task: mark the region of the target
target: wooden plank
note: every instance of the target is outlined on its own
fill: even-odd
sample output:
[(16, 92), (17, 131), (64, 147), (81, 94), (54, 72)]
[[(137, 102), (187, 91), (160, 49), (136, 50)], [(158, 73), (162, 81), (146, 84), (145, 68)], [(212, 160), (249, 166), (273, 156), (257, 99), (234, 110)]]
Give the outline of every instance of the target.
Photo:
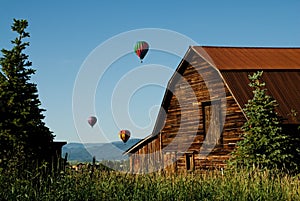
[[(166, 109), (167, 115), (161, 133), (160, 137), (154, 140), (142, 148), (140, 153), (154, 153), (147, 158), (137, 160), (138, 164), (137, 166), (150, 169), (155, 165), (167, 163), (167, 161), (174, 160), (174, 155), (170, 154), (161, 154), (159, 150), (173, 152), (174, 153), (183, 147), (188, 147), (188, 152), (194, 152), (193, 165), (196, 169), (207, 168), (215, 166), (224, 166), (226, 161), (229, 157), (228, 153), (232, 151), (236, 142), (240, 140), (240, 136), (241, 132), (240, 128), (245, 121), (244, 117), (241, 110), (228, 89), (225, 89), (226, 97), (226, 105), (220, 105), (219, 109), (224, 115), (226, 111), (226, 116), (222, 132), (223, 140), (212, 151), (209, 149), (201, 149), (202, 144), (205, 139), (205, 130), (203, 114), (203, 102), (210, 101), (210, 99), (218, 100), (223, 89), (224, 84), (216, 74), (216, 70), (212, 68), (205, 62), (196, 56), (191, 65), (187, 66), (182, 73), (183, 77), (178, 77), (174, 86), (173, 95), (170, 100), (170, 103)], [(186, 161), (183, 155), (171, 166), (166, 167), (166, 171), (183, 171), (186, 167)], [(213, 125), (210, 121), (214, 120), (216, 125), (218, 124), (219, 116), (209, 117), (206, 126)], [(210, 94), (206, 84), (207, 82), (211, 88), (216, 93)], [(179, 145), (170, 145), (175, 138)], [(199, 155), (200, 148), (205, 157)], [(148, 166), (143, 166), (142, 162), (148, 163)], [(221, 132), (215, 129), (214, 133)], [(186, 90), (191, 87), (193, 91)], [(215, 126), (211, 128), (217, 128)]]

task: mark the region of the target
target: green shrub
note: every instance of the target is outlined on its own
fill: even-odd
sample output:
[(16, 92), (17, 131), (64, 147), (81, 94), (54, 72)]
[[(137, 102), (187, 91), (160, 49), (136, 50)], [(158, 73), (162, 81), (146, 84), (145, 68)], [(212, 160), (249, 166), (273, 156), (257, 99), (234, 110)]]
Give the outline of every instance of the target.
[(299, 150), (295, 142), (289, 134), (285, 133), (286, 132), (282, 127), (282, 123), (277, 115), (276, 110), (278, 105), (275, 99), (268, 95), (265, 86), (266, 85), (262, 78), (263, 72), (261, 71), (249, 76), (250, 82), (250, 86), (253, 90), (253, 98), (249, 100), (244, 109), (247, 118), (246, 122), (242, 128), (244, 132), (242, 136), (243, 140), (240, 141), (237, 146), (237, 150), (233, 152), (233, 156), (229, 162), (229, 164), (239, 168), (240, 167), (247, 167), (258, 166), (261, 168), (270, 169), (280, 169), (289, 172), (297, 172), (299, 164)]

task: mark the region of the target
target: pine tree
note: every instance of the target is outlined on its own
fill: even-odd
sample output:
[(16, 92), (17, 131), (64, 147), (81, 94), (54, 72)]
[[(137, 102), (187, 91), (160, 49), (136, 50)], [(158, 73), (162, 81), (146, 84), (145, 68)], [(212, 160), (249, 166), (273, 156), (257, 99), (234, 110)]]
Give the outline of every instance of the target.
[(11, 50), (1, 49), (3, 56), (0, 60), (1, 71), (0, 78), (0, 135), (0, 167), (6, 167), (9, 165), (14, 164), (25, 166), (46, 160), (52, 145), (54, 136), (50, 130), (45, 125), (43, 121), (44, 117), (42, 113), (46, 110), (40, 108), (41, 102), (39, 101), (37, 88), (36, 84), (30, 82), (31, 77), (35, 72), (35, 70), (31, 68), (32, 64), (28, 59), (28, 56), (24, 52), (29, 43), (22, 41), (31, 36), (25, 30), (29, 23), (25, 20), (16, 20), (15, 18), (12, 27), (12, 31), (16, 32), (18, 36), (15, 40), (11, 41), (14, 46)]
[(274, 169), (297, 170), (297, 161), (298, 154), (292, 151), (293, 143), (290, 139), (289, 135), (285, 134), (282, 128), (280, 120), (276, 112), (277, 101), (267, 94), (267, 90), (265, 87), (265, 83), (262, 79), (263, 71), (249, 75), (250, 85), (253, 89), (253, 98), (249, 100), (244, 109), (247, 119), (242, 128), (243, 130), (243, 139), (238, 144), (238, 149), (233, 153), (233, 157), (229, 162), (239, 167), (247, 167), (256, 166), (261, 168)]

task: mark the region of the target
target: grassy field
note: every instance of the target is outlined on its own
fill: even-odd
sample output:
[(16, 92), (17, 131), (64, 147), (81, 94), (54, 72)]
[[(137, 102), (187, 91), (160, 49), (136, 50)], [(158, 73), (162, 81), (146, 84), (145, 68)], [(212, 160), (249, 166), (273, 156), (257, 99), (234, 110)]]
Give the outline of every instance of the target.
[(174, 200), (270, 200), (274, 201), (277, 200), (300, 200), (300, 176), (295, 176), (272, 174), (267, 171), (262, 171), (254, 170), (249, 172), (245, 171), (237, 172), (238, 171), (220, 173), (222, 172), (214, 171), (201, 174), (190, 173), (190, 174), (166, 176), (161, 174), (137, 175), (126, 174), (117, 172), (100, 171), (96, 170), (93, 175), (88, 171), (79, 172), (68, 170), (57, 175), (43, 177), (38, 174), (33, 175), (28, 173), (28, 178), (18, 179), (6, 174), (0, 174), (0, 200), (18, 200), (22, 201), (27, 200), (37, 200), (41, 201), (46, 200), (52, 201), (73, 200)]

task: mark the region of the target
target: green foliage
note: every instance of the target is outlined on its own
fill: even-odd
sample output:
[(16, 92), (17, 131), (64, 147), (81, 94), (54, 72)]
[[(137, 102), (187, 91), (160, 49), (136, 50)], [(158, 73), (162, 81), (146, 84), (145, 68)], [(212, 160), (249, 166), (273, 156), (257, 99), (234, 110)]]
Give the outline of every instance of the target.
[(276, 101), (271, 96), (267, 95), (267, 89), (265, 88), (265, 84), (262, 80), (263, 72), (259, 72), (249, 75), (250, 83), (249, 85), (253, 88), (253, 98), (248, 101), (244, 110), (247, 118), (247, 121), (242, 128), (244, 132), (243, 139), (238, 143), (238, 147), (229, 163), (238, 167), (244, 166), (245, 167), (257, 166), (261, 168), (273, 169), (277, 168), (289, 171), (296, 171), (299, 163), (299, 156), (296, 150), (291, 147), (294, 147), (293, 143), (289, 135), (284, 132), (281, 126), (281, 123), (277, 115), (275, 110), (278, 105)]
[(15, 201), (34, 200), (44, 201), (79, 200), (91, 200), (95, 201), (99, 200), (126, 200), (130, 201), (139, 200), (268, 200), (272, 201), (291, 200), (300, 200), (300, 180), (299, 176), (292, 177), (285, 174), (274, 174), (266, 170), (250, 169), (252, 170), (230, 171), (225, 171), (223, 175), (219, 171), (204, 172), (201, 174), (196, 174), (174, 175), (166, 176), (162, 174), (134, 175), (118, 172), (94, 171), (94, 177), (90, 177), (88, 172), (77, 172), (69, 170), (56, 176), (49, 175), (45, 178), (38, 174), (28, 174), (28, 177), (23, 179), (16, 179), (6, 175), (0, 174), (0, 196), (1, 200)]
[(46, 160), (54, 137), (52, 133), (45, 125), (43, 121), (44, 117), (42, 113), (44, 110), (40, 108), (41, 104), (39, 100), (36, 84), (30, 82), (31, 76), (35, 73), (34, 69), (30, 68), (32, 64), (28, 59), (28, 56), (24, 52), (29, 43), (22, 41), (30, 36), (26, 29), (29, 23), (25, 20), (16, 20), (15, 18), (12, 27), (12, 31), (16, 32), (19, 35), (12, 41), (13, 47), (11, 50), (3, 49), (1, 51), (3, 56), (0, 60), (1, 71), (0, 72), (0, 107), (0, 167), (16, 167), (17, 169), (21, 166), (26, 166), (29, 164), (36, 164), (36, 162)]

